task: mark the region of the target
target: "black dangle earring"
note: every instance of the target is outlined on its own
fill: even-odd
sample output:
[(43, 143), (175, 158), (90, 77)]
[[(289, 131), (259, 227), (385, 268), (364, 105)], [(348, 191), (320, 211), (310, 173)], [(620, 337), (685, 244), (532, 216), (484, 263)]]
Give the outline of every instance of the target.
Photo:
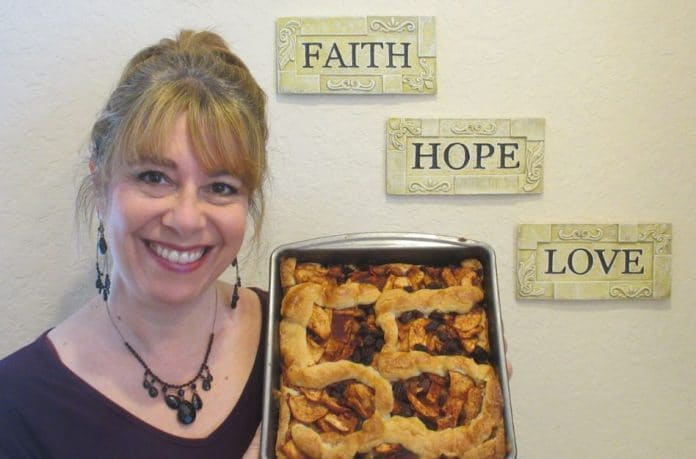
[(235, 282), (231, 300), (230, 305), (231, 309), (236, 309), (239, 298), (239, 287), (241, 287), (241, 281), (239, 273), (238, 262), (236, 257), (232, 262), (231, 266), (235, 267), (236, 273), (236, 282)]
[[(104, 229), (102, 221), (100, 220), (98, 228), (98, 235), (96, 259), (96, 267), (97, 277), (95, 285), (100, 295), (101, 294), (104, 301), (107, 301), (110, 290), (110, 277), (108, 272), (107, 245), (104, 233)], [(100, 266), (100, 256), (103, 269)]]

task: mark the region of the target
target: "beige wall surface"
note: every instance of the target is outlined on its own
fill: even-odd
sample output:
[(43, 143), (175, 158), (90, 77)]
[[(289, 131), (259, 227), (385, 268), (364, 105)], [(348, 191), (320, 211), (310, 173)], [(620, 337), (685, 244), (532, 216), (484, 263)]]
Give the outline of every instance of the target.
[[(696, 281), (696, 195), (693, 183), (696, 141), (696, 3), (689, 0), (645, 1), (377, 1), (330, 2), (309, 0), (96, 2), (84, 0), (50, 1), (31, 0), (0, 8), (0, 158), (0, 280), (0, 356), (10, 353), (73, 312), (93, 290), (94, 229), (77, 230), (73, 222), (74, 193), (85, 168), (81, 160), (90, 126), (128, 58), (138, 49), (182, 28), (209, 28), (223, 35), (248, 64), (269, 96), (271, 178), (266, 222), (260, 245), (241, 259), (244, 284), (268, 285), (268, 257), (275, 245), (344, 232), (409, 231), (464, 236), (490, 243), (497, 252), (501, 301), (510, 357), (515, 369), (511, 392), (520, 458), (613, 458), (696, 457), (696, 337), (696, 299), (691, 289)], [(277, 95), (275, 88), (274, 19), (284, 16), (392, 15), (434, 15), (437, 26), (438, 94), (429, 96), (377, 96)], [(517, 196), (388, 196), (385, 192), (385, 121), (390, 118), (501, 118), (542, 117), (546, 119), (544, 194)], [(515, 233), (517, 223), (622, 223), (663, 222), (673, 224), (672, 295), (666, 300), (618, 301), (518, 301), (515, 296)]]

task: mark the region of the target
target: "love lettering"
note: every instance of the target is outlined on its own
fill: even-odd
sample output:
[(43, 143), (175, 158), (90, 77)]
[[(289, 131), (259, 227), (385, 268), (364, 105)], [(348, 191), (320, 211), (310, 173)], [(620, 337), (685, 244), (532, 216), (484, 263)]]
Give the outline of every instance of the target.
[(558, 249), (544, 249), (545, 268), (544, 273), (548, 275), (572, 273), (578, 275), (586, 275), (594, 269), (607, 275), (615, 268), (625, 275), (639, 275), (645, 273), (645, 267), (643, 263), (644, 250), (639, 248), (621, 249), (576, 248), (568, 252), (566, 256), (559, 256)]

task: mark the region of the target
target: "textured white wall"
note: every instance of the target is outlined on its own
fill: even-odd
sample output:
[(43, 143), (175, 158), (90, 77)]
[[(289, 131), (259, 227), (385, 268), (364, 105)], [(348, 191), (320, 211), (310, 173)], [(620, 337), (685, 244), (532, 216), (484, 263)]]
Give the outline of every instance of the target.
[[(0, 194), (0, 299), (3, 303), (0, 324), (0, 356), (13, 351), (75, 310), (93, 289), (93, 234), (73, 226), (73, 194), (85, 168), (80, 159), (91, 124), (126, 62), (135, 51), (183, 27), (210, 28), (222, 34), (246, 61), (269, 94), (271, 127), (269, 205), (262, 245), (243, 260), (242, 273), (246, 284), (266, 285), (269, 253), (278, 244), (325, 235), (361, 231), (410, 231), (460, 235), (488, 242), (497, 250), (503, 314), (515, 372), (511, 387), (520, 458), (696, 457), (696, 388), (696, 305), (694, 300), (696, 211), (694, 199), (696, 84), (696, 3), (689, 0), (612, 2), (598, 1), (565, 1), (488, 2), (452, 0), (435, 2), (355, 0), (351, 2), (301, 1), (131, 1), (112, 2), (32, 0), (4, 6), (0, 12)], [(439, 94), (431, 97), (356, 97), (276, 95), (274, 87), (274, 19), (284, 15), (355, 15), (397, 13), (435, 16), (438, 25)], [(384, 121), (389, 117), (546, 117), (545, 192), (540, 196), (391, 197), (384, 194)], [(514, 229), (520, 222), (672, 222), (674, 234), (672, 298), (666, 301), (592, 302), (521, 302), (514, 297)]]

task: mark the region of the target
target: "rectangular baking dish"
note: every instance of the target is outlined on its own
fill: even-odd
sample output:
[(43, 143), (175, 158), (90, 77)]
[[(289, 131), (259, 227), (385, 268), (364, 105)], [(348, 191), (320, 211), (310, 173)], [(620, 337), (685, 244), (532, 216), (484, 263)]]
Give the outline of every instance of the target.
[(261, 458), (274, 458), (278, 411), (273, 393), (278, 388), (281, 363), (278, 338), (278, 328), (280, 320), (280, 307), (283, 294), (280, 282), (280, 263), (283, 258), (296, 257), (299, 262), (315, 262), (323, 264), (381, 264), (397, 262), (440, 266), (458, 263), (466, 258), (477, 258), (483, 263), (486, 312), (489, 318), (490, 343), (491, 347), (490, 360), (498, 371), (504, 402), (504, 420), (509, 451), (507, 459), (516, 458), (516, 447), (503, 340), (503, 326), (498, 293), (495, 255), (491, 247), (481, 242), (454, 237), (415, 233), (352, 233), (297, 242), (279, 246), (273, 251), (270, 261), (270, 294), (267, 332), (261, 449)]

